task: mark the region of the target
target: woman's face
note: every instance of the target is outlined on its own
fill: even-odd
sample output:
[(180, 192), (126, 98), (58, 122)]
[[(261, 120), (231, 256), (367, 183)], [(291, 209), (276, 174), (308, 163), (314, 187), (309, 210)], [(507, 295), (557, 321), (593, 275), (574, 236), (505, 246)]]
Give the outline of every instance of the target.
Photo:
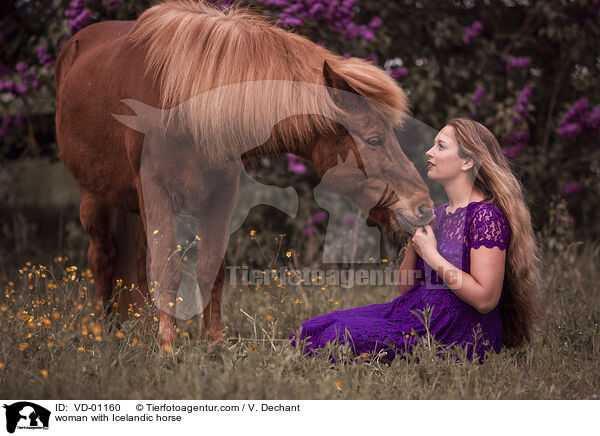
[(454, 128), (448, 124), (437, 135), (434, 140), (434, 145), (425, 153), (428, 159), (428, 169), (427, 176), (432, 180), (442, 182), (454, 179), (464, 172), (465, 158), (459, 157), (458, 152), (459, 148), (454, 135)]

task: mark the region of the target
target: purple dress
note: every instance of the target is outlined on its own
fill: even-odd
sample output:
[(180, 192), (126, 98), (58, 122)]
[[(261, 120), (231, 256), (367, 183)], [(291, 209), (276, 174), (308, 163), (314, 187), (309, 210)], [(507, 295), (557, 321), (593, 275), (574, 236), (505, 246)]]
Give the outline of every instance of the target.
[[(482, 314), (454, 294), (431, 267), (417, 257), (417, 268), (424, 279), (401, 296), (390, 302), (345, 310), (336, 311), (306, 321), (288, 338), (295, 347), (297, 339), (306, 340), (305, 353), (314, 354), (328, 342), (333, 341), (343, 344), (348, 340), (355, 355), (385, 350), (389, 359), (410, 351), (426, 331), (424, 324), (414, 312), (419, 313), (428, 306), (432, 308), (430, 324), (430, 332), (436, 340), (446, 345), (459, 344), (467, 347), (467, 358), (472, 361), (473, 343), (481, 363), (487, 350), (499, 352), (502, 342), (502, 322), (498, 305), (490, 312)], [(482, 246), (490, 248), (495, 246), (505, 251), (509, 246), (511, 236), (509, 224), (500, 207), (493, 203), (473, 202), (451, 213), (446, 212), (447, 203), (440, 206), (435, 210), (436, 220), (434, 228), (439, 253), (452, 264), (470, 274), (470, 251)], [(475, 342), (475, 332), (480, 331), (481, 337)]]

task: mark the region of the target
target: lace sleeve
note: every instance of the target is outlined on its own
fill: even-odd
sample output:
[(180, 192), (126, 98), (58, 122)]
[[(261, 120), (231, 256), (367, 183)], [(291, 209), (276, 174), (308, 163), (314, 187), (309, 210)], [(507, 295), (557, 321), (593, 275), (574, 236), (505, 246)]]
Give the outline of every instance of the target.
[(470, 227), (469, 236), (470, 247), (474, 249), (484, 246), (487, 248), (498, 247), (502, 250), (506, 250), (510, 243), (511, 236), (510, 231), (510, 227), (506, 218), (501, 210), (498, 206), (491, 204), (484, 204), (474, 212)]

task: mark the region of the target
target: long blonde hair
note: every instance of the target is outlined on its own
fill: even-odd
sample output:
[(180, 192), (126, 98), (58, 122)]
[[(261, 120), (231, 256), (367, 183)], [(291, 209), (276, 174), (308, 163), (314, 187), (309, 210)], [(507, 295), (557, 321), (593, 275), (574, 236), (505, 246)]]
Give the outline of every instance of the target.
[(473, 169), (474, 187), (502, 209), (509, 223), (511, 232), (511, 241), (508, 248), (503, 292), (500, 302), (500, 310), (503, 326), (503, 344), (508, 347), (515, 347), (530, 339), (530, 330), (534, 319), (539, 313), (541, 305), (540, 251), (533, 231), (530, 213), (525, 201), (522, 186), (513, 173), (495, 136), (482, 124), (467, 118), (453, 118), (446, 123), (454, 128), (455, 138), (458, 144), (460, 157), (471, 157), (476, 163)]

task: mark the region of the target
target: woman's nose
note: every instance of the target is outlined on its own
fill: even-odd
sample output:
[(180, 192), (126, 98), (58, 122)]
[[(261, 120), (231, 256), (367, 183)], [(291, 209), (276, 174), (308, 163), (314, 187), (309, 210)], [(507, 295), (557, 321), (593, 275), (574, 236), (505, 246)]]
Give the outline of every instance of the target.
[(432, 150), (432, 148), (431, 148), (424, 154), (428, 157), (433, 157), (431, 152)]

